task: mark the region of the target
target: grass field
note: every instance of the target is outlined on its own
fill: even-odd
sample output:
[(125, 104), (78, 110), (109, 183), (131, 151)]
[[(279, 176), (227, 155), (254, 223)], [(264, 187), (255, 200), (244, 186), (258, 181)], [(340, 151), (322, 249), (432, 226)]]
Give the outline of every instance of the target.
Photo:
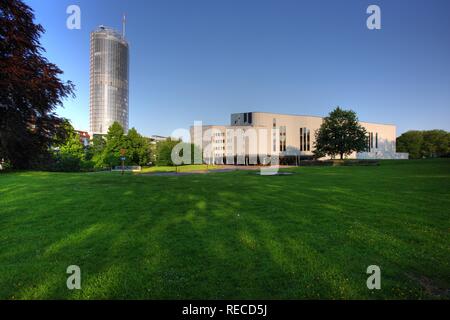
[[(107, 173), (60, 173), (26, 172), (0, 174), (0, 299), (74, 299), (113, 298), (162, 299), (195, 298), (218, 299), (248, 298), (255, 299), (360, 298), (364, 299), (449, 298), (450, 276), (450, 160), (422, 160), (418, 161), (385, 161), (380, 166), (362, 167), (305, 167), (286, 169), (296, 174), (280, 176), (259, 176), (254, 172), (242, 171), (179, 176), (124, 175)], [(73, 264), (81, 267), (82, 289), (70, 291), (66, 286), (66, 267)], [(381, 290), (368, 290), (366, 286), (366, 268), (370, 265), (381, 266)]]

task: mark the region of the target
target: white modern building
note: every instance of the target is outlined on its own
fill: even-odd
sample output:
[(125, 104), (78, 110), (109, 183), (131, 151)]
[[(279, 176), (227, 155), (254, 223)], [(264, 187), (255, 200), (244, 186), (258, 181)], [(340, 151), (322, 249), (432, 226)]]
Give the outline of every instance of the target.
[[(191, 142), (203, 148), (204, 162), (225, 164), (244, 163), (256, 164), (265, 163), (264, 155), (270, 156), (275, 155), (279, 158), (281, 163), (298, 163), (301, 159), (312, 159), (315, 142), (315, 131), (320, 128), (323, 118), (316, 116), (295, 115), (261, 112), (232, 113), (230, 125), (209, 125), (199, 128), (191, 127)], [(368, 132), (367, 143), (367, 151), (348, 155), (348, 159), (408, 159), (408, 153), (396, 153), (396, 126), (391, 124), (359, 122)]]

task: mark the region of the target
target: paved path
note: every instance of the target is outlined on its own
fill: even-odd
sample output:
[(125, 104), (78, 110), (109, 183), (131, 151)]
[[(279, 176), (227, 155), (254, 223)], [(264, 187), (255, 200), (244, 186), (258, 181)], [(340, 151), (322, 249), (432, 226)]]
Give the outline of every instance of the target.
[[(201, 170), (196, 170), (184, 172), (157, 172), (143, 173), (140, 175), (157, 176), (180, 176), (196, 174), (221, 173), (219, 172), (229, 172), (241, 170), (242, 171), (253, 171), (260, 170), (263, 166), (256, 166), (234, 165), (225, 165), (218, 168), (219, 169)], [(288, 166), (282, 165), (284, 166), (280, 166), (280, 169), (285, 168), (290, 168), (296, 166)]]

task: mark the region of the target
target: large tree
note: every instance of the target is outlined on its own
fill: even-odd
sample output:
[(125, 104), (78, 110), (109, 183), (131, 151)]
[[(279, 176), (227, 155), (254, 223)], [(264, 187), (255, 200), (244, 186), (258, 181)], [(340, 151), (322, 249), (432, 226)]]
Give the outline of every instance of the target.
[(174, 139), (170, 138), (166, 139), (168, 140), (161, 141), (157, 143), (155, 152), (156, 154), (156, 164), (160, 166), (172, 166), (173, 164), (172, 157), (171, 159), (172, 150), (175, 146), (181, 142), (181, 140)]
[(411, 130), (402, 134), (401, 136), (397, 138), (396, 143), (396, 150), (399, 152), (405, 152), (409, 153), (409, 158), (417, 159), (422, 157), (422, 151), (423, 135), (422, 131)]
[(4, 158), (16, 168), (27, 168), (50, 153), (49, 149), (56, 136), (64, 135), (64, 120), (56, 115), (55, 110), (61, 104), (63, 99), (73, 94), (75, 88), (71, 82), (64, 82), (59, 78), (62, 72), (57, 66), (49, 62), (43, 55), (44, 50), (40, 43), (39, 39), (44, 31), (42, 26), (33, 22), (34, 16), (32, 9), (20, 0), (1, 1), (0, 2), (0, 159)]
[(140, 165), (147, 165), (150, 161), (150, 146), (149, 141), (139, 134), (135, 128), (131, 128), (127, 134), (127, 148), (130, 152), (127, 152), (129, 161), (131, 164)]
[(443, 130), (436, 130), (420, 131), (412, 130), (404, 133), (399, 137), (397, 139), (397, 151), (402, 152), (408, 152), (410, 158), (421, 158), (438, 157), (449, 156), (450, 150), (450, 133)]
[(67, 136), (62, 143), (55, 142), (53, 145), (55, 148), (55, 154), (53, 158), (54, 162), (51, 168), (58, 171), (78, 171), (80, 170), (85, 159), (86, 153), (85, 148), (80, 139), (80, 135), (76, 132), (70, 122), (66, 121), (64, 124), (65, 132)]
[[(117, 166), (121, 163), (120, 159), (121, 155), (121, 150), (127, 148), (127, 142), (123, 127), (117, 122), (114, 122), (109, 128), (106, 137), (106, 143), (104, 148), (102, 152), (102, 164), (107, 167)], [(129, 151), (127, 149), (127, 154)]]
[(315, 150), (314, 152), (317, 157), (328, 155), (332, 157), (339, 155), (341, 159), (355, 151), (359, 152), (367, 150), (367, 133), (364, 127), (359, 124), (357, 116), (355, 112), (351, 110), (344, 110), (337, 106), (327, 117), (324, 118), (321, 126), (315, 133)]

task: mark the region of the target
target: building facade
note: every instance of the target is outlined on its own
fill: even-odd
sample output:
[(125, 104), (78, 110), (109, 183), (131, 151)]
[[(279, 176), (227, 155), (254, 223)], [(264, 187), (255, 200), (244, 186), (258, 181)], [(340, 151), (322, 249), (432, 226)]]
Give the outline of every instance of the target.
[(79, 130), (75, 130), (75, 132), (79, 135), (80, 141), (83, 145), (85, 147), (89, 146), (90, 142), (90, 136), (88, 132)]
[[(262, 112), (232, 113), (230, 125), (226, 126), (202, 126), (200, 140), (198, 129), (191, 127), (191, 142), (203, 148), (204, 162), (225, 164), (230, 163), (258, 164), (266, 162), (263, 155), (275, 155), (279, 158), (281, 163), (289, 163), (294, 164), (303, 159), (312, 159), (315, 142), (315, 131), (319, 129), (323, 121), (322, 117), (314, 116), (292, 115)], [(353, 159), (408, 159), (408, 153), (396, 153), (396, 126), (391, 124), (384, 124), (364, 122), (359, 122), (367, 130), (367, 151), (351, 154), (346, 158)], [(193, 137), (195, 132), (198, 137)]]
[(129, 46), (123, 35), (108, 27), (100, 26), (90, 34), (90, 130), (91, 134), (106, 134), (110, 125), (116, 121), (121, 124), (126, 132), (128, 131), (129, 107)]

